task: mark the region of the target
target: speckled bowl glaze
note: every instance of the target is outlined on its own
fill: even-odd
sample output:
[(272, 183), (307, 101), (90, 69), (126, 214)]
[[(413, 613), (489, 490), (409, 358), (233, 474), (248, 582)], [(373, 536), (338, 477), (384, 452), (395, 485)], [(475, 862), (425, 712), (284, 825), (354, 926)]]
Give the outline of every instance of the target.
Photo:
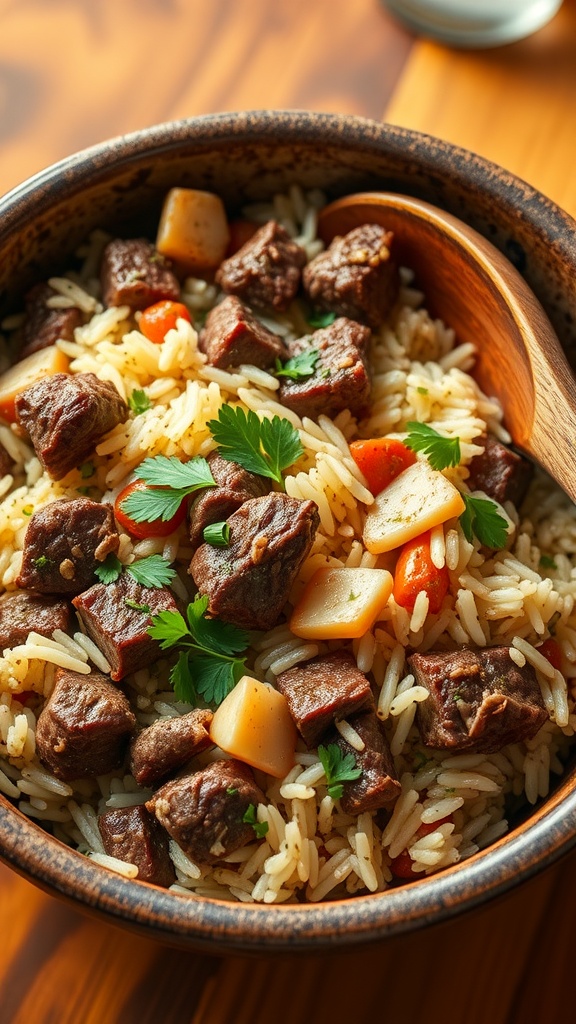
[[(360, 119), (303, 112), (252, 112), (218, 115), (161, 125), (110, 141), (62, 161), (19, 186), (0, 201), (0, 315), (20, 306), (22, 291), (34, 281), (61, 270), (80, 241), (95, 227), (154, 231), (163, 195), (173, 184), (211, 189), (223, 196), (231, 211), (250, 200), (264, 199), (293, 182), (323, 188), (331, 198), (355, 190), (381, 188), (421, 197), (463, 218), (497, 245), (516, 265), (536, 293), (554, 325), (572, 365), (576, 367), (576, 223), (541, 194), (506, 171), (448, 143), (401, 128)], [(318, 905), (262, 906), (181, 897), (149, 885), (123, 879), (59, 843), (0, 796), (0, 858), (40, 887), (110, 921), (178, 946), (205, 949), (213, 953), (340, 950), (386, 938), (444, 920), (498, 896), (552, 863), (576, 844), (576, 788), (572, 769), (549, 797), (503, 839), (458, 866), (385, 893)]]

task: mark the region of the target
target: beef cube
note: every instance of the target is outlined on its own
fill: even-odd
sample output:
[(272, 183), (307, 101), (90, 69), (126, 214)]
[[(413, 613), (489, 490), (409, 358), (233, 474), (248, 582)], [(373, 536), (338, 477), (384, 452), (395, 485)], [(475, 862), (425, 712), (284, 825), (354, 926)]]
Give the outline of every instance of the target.
[(315, 502), (293, 499), (282, 493), (273, 493), (246, 501), (228, 520), (230, 528), (230, 541), (228, 547), (215, 547), (206, 543), (199, 546), (192, 559), (190, 571), (200, 594), (209, 596), (208, 613), (245, 629), (267, 630), (273, 627), (279, 618), (299, 569), (310, 549), (319, 523), (319, 515)]
[(534, 670), (529, 663), (520, 668), (510, 657), (508, 646), (482, 649), (465, 648), (451, 652), (434, 652), (426, 654), (414, 654), (407, 659), (417, 684), (426, 688), (431, 696), (418, 704), (416, 721), (424, 744), (433, 748), (457, 750), (473, 749), (483, 753), (497, 752), (506, 745), (533, 737), (548, 717)]
[(237, 760), (218, 760), (199, 771), (165, 783), (145, 805), (154, 815), (187, 856), (200, 865), (213, 863), (252, 841), (255, 835), (252, 825), (242, 821), (251, 804), (255, 809), (259, 803), (266, 803), (266, 797), (256, 784), (251, 768)]
[(81, 325), (83, 321), (81, 312), (78, 308), (73, 306), (65, 308), (52, 308), (47, 305), (47, 300), (58, 294), (47, 284), (43, 283), (33, 287), (26, 296), (25, 319), (23, 329), (23, 346), (20, 353), (20, 359), (24, 358), (42, 349), (52, 346), (59, 339), (73, 342), (75, 328)]
[(15, 404), (18, 423), (27, 431), (39, 460), (53, 479), (59, 480), (88, 457), (104, 434), (128, 418), (128, 409), (113, 383), (101, 380), (91, 373), (73, 375), (58, 373), (41, 379), (17, 396)]
[(361, 769), (362, 774), (355, 780), (344, 782), (340, 806), (345, 813), (352, 815), (375, 811), (380, 808), (391, 805), (398, 798), (401, 788), (398, 780), (388, 742), (381, 725), (374, 712), (370, 711), (347, 719), (350, 725), (358, 734), (365, 745), (362, 751), (355, 750), (336, 729), (326, 738), (325, 743), (336, 743), (344, 757), (351, 753), (354, 757), (357, 768)]
[(332, 417), (344, 409), (359, 417), (366, 413), (370, 396), (371, 384), (368, 360), (368, 350), (371, 334), (368, 328), (354, 321), (340, 317), (329, 326), (315, 331), (311, 337), (299, 339), (289, 345), (289, 356), (295, 356), (306, 350), (316, 350), (318, 357), (314, 371), (310, 376), (295, 380), (282, 378), (278, 394), (280, 402), (300, 416), (315, 419), (321, 414)]
[(341, 649), (326, 655), (320, 655), (283, 672), (277, 677), (276, 686), (285, 697), (291, 714), (301, 735), (308, 746), (316, 746), (328, 729), (336, 722), (365, 710), (374, 711), (374, 700), (369, 681), (359, 669), (351, 652)]
[(399, 275), (397, 267), (389, 253), (394, 234), (375, 224), (366, 224), (354, 229), (344, 236), (337, 236), (327, 249), (312, 260), (303, 272), (303, 285), (313, 305), (362, 322), (375, 329), (380, 327), (393, 307), (399, 292)]
[(82, 497), (70, 500), (57, 500), (39, 508), (30, 519), (25, 536), (21, 570), (16, 582), (19, 587), (33, 589), (40, 593), (57, 594), (76, 594), (90, 587), (95, 581), (95, 571), (110, 553), (115, 553), (120, 545), (111, 504), (97, 502)]
[(470, 490), (480, 490), (501, 504), (506, 501), (511, 501), (517, 508), (521, 505), (533, 476), (534, 469), (533, 464), (503, 444), (492, 434), (480, 438), (479, 443), (484, 445), (484, 452), (473, 457), (469, 464), (469, 477), (467, 481)]
[(210, 311), (199, 337), (199, 348), (205, 353), (210, 364), (222, 368), (244, 364), (249, 364), (262, 368), (274, 367), (276, 359), (285, 359), (287, 354), (286, 347), (281, 338), (264, 327), (251, 312), (236, 296), (230, 295)]
[(154, 786), (168, 776), (173, 774), (206, 748), (213, 745), (208, 732), (213, 715), (209, 709), (195, 709), (190, 713), (170, 719), (157, 721), (140, 732), (134, 739), (131, 745), (131, 772), (140, 786), (147, 787)]
[(72, 603), (76, 608), (88, 634), (92, 638), (111, 665), (111, 679), (119, 681), (129, 674), (147, 666), (158, 659), (161, 653), (159, 644), (149, 636), (147, 631), (151, 623), (151, 616), (163, 610), (176, 611), (177, 606), (171, 592), (165, 588), (152, 588), (141, 586), (129, 573), (124, 572), (114, 584), (97, 584), (73, 599)]
[(202, 542), (204, 528), (211, 524), (227, 520), (245, 501), (262, 496), (270, 491), (272, 484), (271, 480), (246, 470), (238, 464), (222, 457), (217, 451), (212, 451), (207, 459), (213, 477), (217, 486), (203, 489), (197, 492), (190, 508), (189, 521), (190, 540), (195, 548)]
[(70, 629), (71, 609), (67, 601), (53, 597), (19, 591), (5, 594), (0, 600), (0, 649), (11, 648), (25, 642), (30, 631), (34, 631), (45, 637), (50, 637), (56, 628), (66, 633)]
[(179, 300), (181, 287), (173, 271), (171, 262), (156, 250), (153, 244), (145, 239), (139, 238), (130, 240), (115, 239), (108, 243), (104, 250), (100, 272), (104, 305), (109, 307), (114, 306), (127, 305), (134, 311), (143, 309), (161, 300)]
[(109, 855), (127, 863), (133, 863), (138, 869), (138, 879), (149, 883), (168, 888), (176, 879), (174, 867), (169, 854), (168, 837), (166, 832), (144, 806), (138, 805), (131, 807), (119, 808), (107, 811), (98, 817), (98, 824), (105, 851)]
[(14, 461), (2, 443), (0, 443), (0, 478), (1, 478), (12, 473), (15, 465)]
[(108, 681), (106, 676), (96, 672), (86, 675), (58, 668), (56, 672), (55, 685), (37, 720), (36, 743), (39, 759), (57, 778), (67, 781), (105, 774), (120, 767), (123, 763), (130, 735), (135, 727), (136, 720), (125, 695)]
[(248, 305), (277, 312), (286, 310), (295, 297), (299, 287), (302, 267), (306, 264), (306, 252), (292, 240), (286, 230), (272, 219), (256, 232), (234, 255), (224, 260), (216, 274), (216, 281), (226, 293), (236, 295), (245, 301)]

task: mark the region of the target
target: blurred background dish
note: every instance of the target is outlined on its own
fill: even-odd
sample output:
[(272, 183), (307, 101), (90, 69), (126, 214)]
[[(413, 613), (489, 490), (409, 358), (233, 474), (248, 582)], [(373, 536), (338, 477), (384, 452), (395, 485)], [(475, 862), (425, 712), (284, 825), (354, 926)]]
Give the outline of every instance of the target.
[(562, 0), (383, 0), (391, 13), (410, 29), (449, 45), (473, 48), (491, 47), (507, 44), (526, 37), (542, 28), (559, 10)]

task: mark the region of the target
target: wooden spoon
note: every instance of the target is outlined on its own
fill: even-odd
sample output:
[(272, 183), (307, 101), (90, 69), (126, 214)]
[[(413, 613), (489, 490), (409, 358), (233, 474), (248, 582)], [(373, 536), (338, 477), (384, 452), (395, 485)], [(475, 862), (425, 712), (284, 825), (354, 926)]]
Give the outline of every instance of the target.
[(395, 232), (393, 245), (396, 262), (415, 271), (415, 285), (425, 293), (426, 308), (455, 330), (459, 342), (471, 342), (478, 348), (474, 376), (487, 395), (497, 397), (504, 408), (505, 424), (516, 447), (541, 464), (576, 502), (576, 382), (556, 335), (541, 305), (522, 277), (497, 248), (459, 219), (425, 202), (398, 194), (373, 192), (348, 195), (326, 206), (320, 214), (318, 232), (325, 244), (364, 223), (377, 223)]

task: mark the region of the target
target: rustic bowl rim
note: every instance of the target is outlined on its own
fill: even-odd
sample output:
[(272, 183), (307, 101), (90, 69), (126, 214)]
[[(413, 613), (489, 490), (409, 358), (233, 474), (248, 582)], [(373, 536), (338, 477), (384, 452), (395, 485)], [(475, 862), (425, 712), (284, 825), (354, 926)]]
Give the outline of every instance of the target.
[[(183, 896), (112, 873), (52, 837), (0, 794), (0, 859), (38, 886), (82, 909), (175, 946), (204, 949), (210, 953), (336, 951), (385, 939), (449, 919), (509, 891), (560, 858), (576, 844), (576, 791), (572, 771), (524, 824), (465, 861), (428, 878), (386, 892), (312, 905), (265, 906)], [(118, 166), (125, 166), (152, 151), (159, 156), (192, 139), (222, 143), (231, 138), (254, 142), (281, 137), (285, 141), (321, 141), (376, 152), (411, 156), (421, 170), (444, 174), (464, 187), (471, 182), (501, 205), (515, 211), (522, 196), (522, 214), (536, 233), (552, 240), (562, 260), (576, 269), (574, 246), (576, 223), (558, 205), (521, 179), (488, 160), (448, 142), (412, 130), (355, 116), (298, 111), (254, 111), (206, 115), (166, 122), (113, 138), (59, 160), (0, 197), (0, 237), (6, 237), (41, 202), (44, 206)]]

